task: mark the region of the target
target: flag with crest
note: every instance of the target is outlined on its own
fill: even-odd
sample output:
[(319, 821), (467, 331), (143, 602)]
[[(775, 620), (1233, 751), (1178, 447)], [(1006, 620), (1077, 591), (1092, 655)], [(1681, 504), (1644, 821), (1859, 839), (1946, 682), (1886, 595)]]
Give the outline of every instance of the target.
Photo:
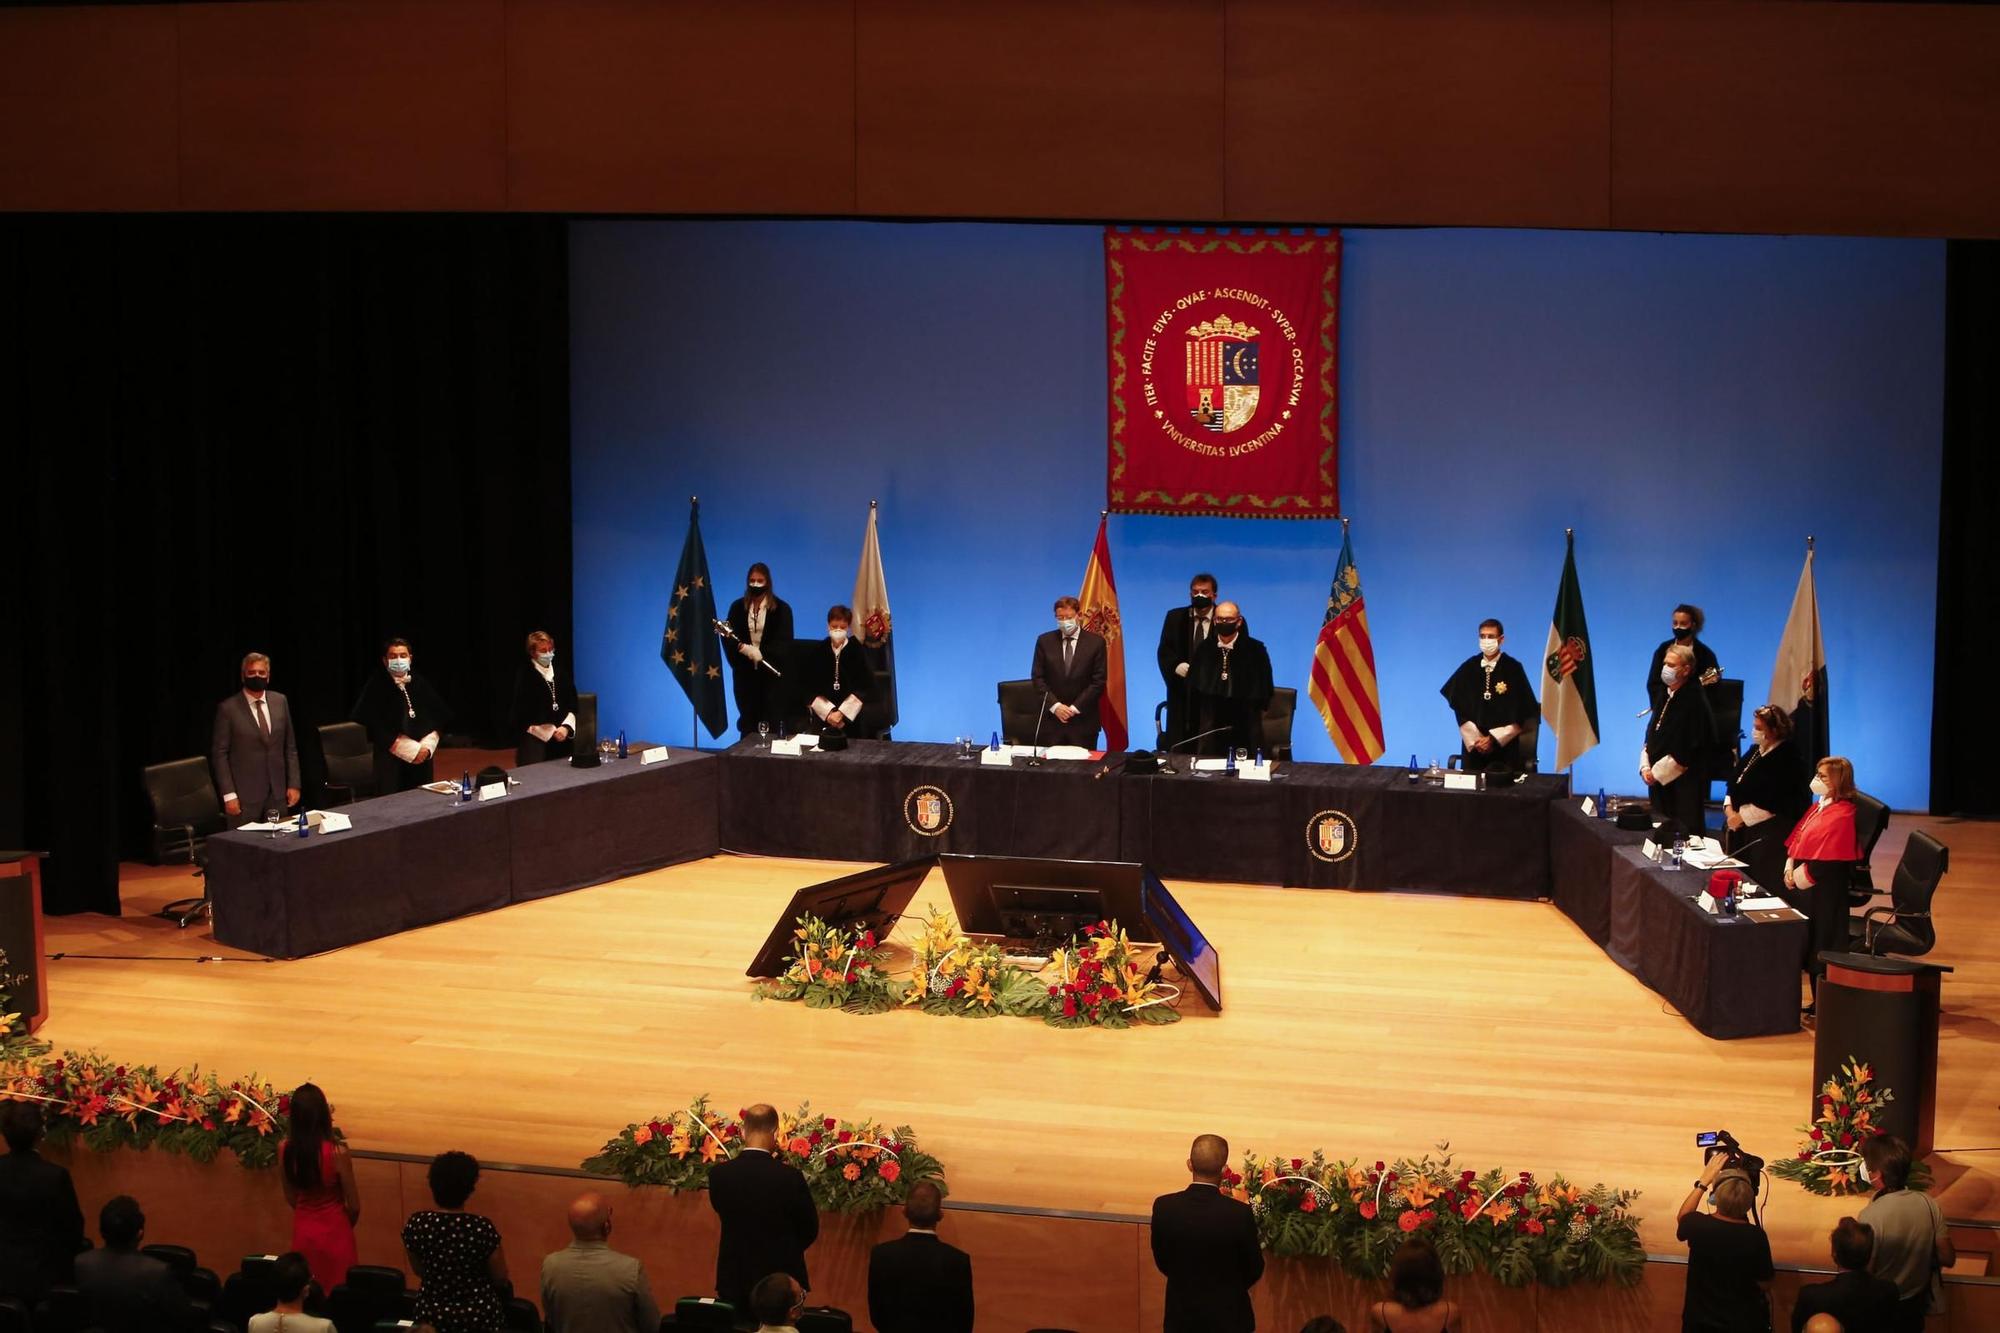
[(1129, 742), (1123, 634), (1108, 542), (1107, 517), (1102, 516), (1079, 597), (1082, 627), (1103, 637), (1106, 642), (1106, 682), (1100, 702), (1100, 717), (1107, 751), (1124, 751)]
[(1540, 701), (1544, 724), (1557, 735), (1555, 769), (1567, 769), (1576, 759), (1597, 745), (1600, 737), (1589, 637), (1574, 556), (1574, 533), (1568, 534), (1566, 557), (1545, 654)]

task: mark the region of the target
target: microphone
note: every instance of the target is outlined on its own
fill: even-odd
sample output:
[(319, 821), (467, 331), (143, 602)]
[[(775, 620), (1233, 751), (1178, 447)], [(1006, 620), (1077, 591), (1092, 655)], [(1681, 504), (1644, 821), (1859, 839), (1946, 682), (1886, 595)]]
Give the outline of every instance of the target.
[[(1186, 746), (1214, 735), (1233, 730), (1233, 724), (1224, 724), (1177, 742), (1167, 750), (1169, 754), (1182, 750)], [(1177, 771), (1167, 764), (1162, 764), (1161, 771), (1170, 775)]]
[(1039, 732), (1048, 710), (1048, 692), (1046, 688), (1042, 693), (1035, 732), (1031, 741), (1031, 750), (1035, 751), (1024, 762), (1025, 766), (1040, 766), (1043, 762), (1039, 754)]
[[(720, 636), (732, 643), (742, 646), (740, 640), (729, 623), (721, 618), (714, 618), (713, 623)], [(782, 677), (782, 672), (760, 655), (758, 665), (770, 670), (774, 676)]]

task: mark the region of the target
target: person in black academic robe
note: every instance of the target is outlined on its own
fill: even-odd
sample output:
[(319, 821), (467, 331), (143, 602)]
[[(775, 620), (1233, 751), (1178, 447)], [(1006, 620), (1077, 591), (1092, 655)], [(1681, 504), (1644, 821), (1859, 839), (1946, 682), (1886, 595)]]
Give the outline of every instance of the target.
[(558, 665), (553, 637), (538, 629), (527, 636), (527, 660), (516, 674), (510, 705), (510, 719), (516, 739), (516, 766), (572, 757), (575, 726), (576, 691), (572, 677)]
[(1233, 747), (1259, 752), (1263, 744), (1262, 719), (1275, 690), (1267, 649), (1245, 631), (1241, 614), (1235, 603), (1225, 601), (1216, 606), (1213, 635), (1198, 648), (1191, 674), (1195, 684), (1197, 707), (1192, 736), (1221, 727), (1225, 729), (1201, 740), (1192, 747), (1197, 754), (1218, 755)]
[(1194, 710), (1192, 667), (1198, 647), (1211, 636), (1217, 583), (1213, 574), (1199, 573), (1190, 581), (1190, 604), (1167, 611), (1163, 624), (1156, 656), (1165, 691), (1166, 721), (1158, 744), (1166, 750), (1201, 729), (1190, 725)]
[(776, 727), (787, 715), (785, 684), (795, 640), (792, 609), (772, 591), (769, 567), (761, 562), (751, 565), (746, 580), (746, 592), (729, 606), (726, 618), (734, 635), (727, 652), (737, 713), (739, 737), (754, 734), (760, 721)]
[(1790, 737), (1793, 726), (1782, 708), (1769, 703), (1752, 713), (1752, 743), (1739, 759), (1723, 804), (1727, 828), (1723, 844), (1730, 854), (1746, 862), (1749, 877), (1768, 891), (1781, 889), (1786, 839), (1810, 804), (1810, 772)]
[(815, 732), (862, 735), (864, 702), (874, 680), (861, 646), (850, 635), (852, 615), (845, 605), (830, 608), (827, 619), (828, 636), (794, 652), (799, 694), (804, 706), (797, 716), (796, 728)]
[(1680, 832), (1690, 837), (1704, 835), (1707, 779), (1705, 761), (1716, 740), (1712, 714), (1693, 676), (1694, 653), (1681, 644), (1668, 649), (1662, 669), (1665, 698), (1648, 719), (1646, 741), (1641, 754), (1640, 774), (1651, 790), (1653, 812), (1662, 822), (1671, 821)]
[(1539, 715), (1539, 708), (1523, 665), (1501, 650), (1505, 632), (1499, 620), (1489, 619), (1479, 625), (1480, 651), (1461, 664), (1439, 691), (1453, 709), (1462, 740), (1463, 767), (1467, 772), (1518, 773), (1525, 768), (1519, 740), (1524, 724)]
[(1700, 608), (1685, 603), (1676, 607), (1672, 616), (1672, 637), (1658, 645), (1651, 660), (1648, 671), (1647, 695), (1651, 709), (1657, 713), (1666, 692), (1660, 674), (1667, 649), (1677, 643), (1689, 647), (1694, 654), (1693, 680), (1703, 688), (1712, 685), (1721, 676), (1717, 656), (1698, 636), (1705, 623), (1705, 618)]
[(381, 794), (413, 789), (434, 780), (433, 760), (450, 713), (440, 695), (413, 670), (413, 658), (408, 641), (396, 637), (385, 644), (381, 671), (370, 673), (349, 716), (367, 729), (374, 749), (376, 791)]
[(1095, 750), (1101, 726), (1100, 707), (1107, 671), (1107, 649), (1104, 637), (1080, 627), (1080, 604), (1075, 597), (1062, 597), (1054, 603), (1058, 628), (1038, 636), (1030, 674), (1043, 712), (1037, 724), (1038, 745), (1072, 745)]

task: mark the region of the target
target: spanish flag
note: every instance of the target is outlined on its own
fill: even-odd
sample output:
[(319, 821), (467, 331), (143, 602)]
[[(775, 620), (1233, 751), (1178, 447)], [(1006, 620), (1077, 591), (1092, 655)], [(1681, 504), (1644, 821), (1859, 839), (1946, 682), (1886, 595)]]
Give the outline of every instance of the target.
[(1129, 742), (1122, 626), (1108, 543), (1108, 515), (1101, 515), (1099, 528), (1079, 596), (1082, 627), (1102, 636), (1106, 642), (1106, 683), (1100, 703), (1101, 722), (1107, 751), (1125, 751)]
[(1310, 673), (1309, 693), (1334, 744), (1347, 763), (1370, 764), (1385, 751), (1374, 656), (1358, 574), (1343, 519), (1343, 545), (1332, 583)]

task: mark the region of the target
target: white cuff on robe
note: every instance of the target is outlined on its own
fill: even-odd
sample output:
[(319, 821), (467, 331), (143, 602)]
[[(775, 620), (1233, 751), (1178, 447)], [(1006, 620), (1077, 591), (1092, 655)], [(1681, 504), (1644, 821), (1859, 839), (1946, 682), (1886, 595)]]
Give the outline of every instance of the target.
[(221, 799), (225, 804), (238, 799), (238, 793), (233, 791), (222, 794)]
[(1479, 728), (1473, 722), (1468, 721), (1460, 723), (1459, 730), (1465, 747), (1469, 749), (1476, 743), (1480, 736)]
[(423, 748), (428, 749), (434, 756), (439, 746), (440, 738), (436, 731), (432, 731), (422, 738), (419, 743)]
[(849, 722), (855, 721), (863, 706), (862, 702), (857, 696), (850, 694), (842, 703), (839, 710), (843, 713)]
[(1521, 733), (1521, 727), (1516, 724), (1508, 724), (1495, 728), (1489, 733), (1496, 743), (1503, 746), (1512, 742)]
[(1671, 755), (1652, 762), (1652, 768), (1655, 780), (1662, 785), (1671, 783), (1683, 775), (1686, 771)]
[(833, 710), (833, 705), (823, 697), (815, 697), (812, 701), (810, 707), (815, 717), (823, 721)]
[(1774, 817), (1774, 813), (1752, 804), (1745, 804), (1737, 809), (1737, 813), (1746, 825), (1755, 825), (1768, 821)]
[(534, 724), (527, 727), (526, 731), (537, 740), (546, 743), (552, 740), (555, 728), (553, 724)]

